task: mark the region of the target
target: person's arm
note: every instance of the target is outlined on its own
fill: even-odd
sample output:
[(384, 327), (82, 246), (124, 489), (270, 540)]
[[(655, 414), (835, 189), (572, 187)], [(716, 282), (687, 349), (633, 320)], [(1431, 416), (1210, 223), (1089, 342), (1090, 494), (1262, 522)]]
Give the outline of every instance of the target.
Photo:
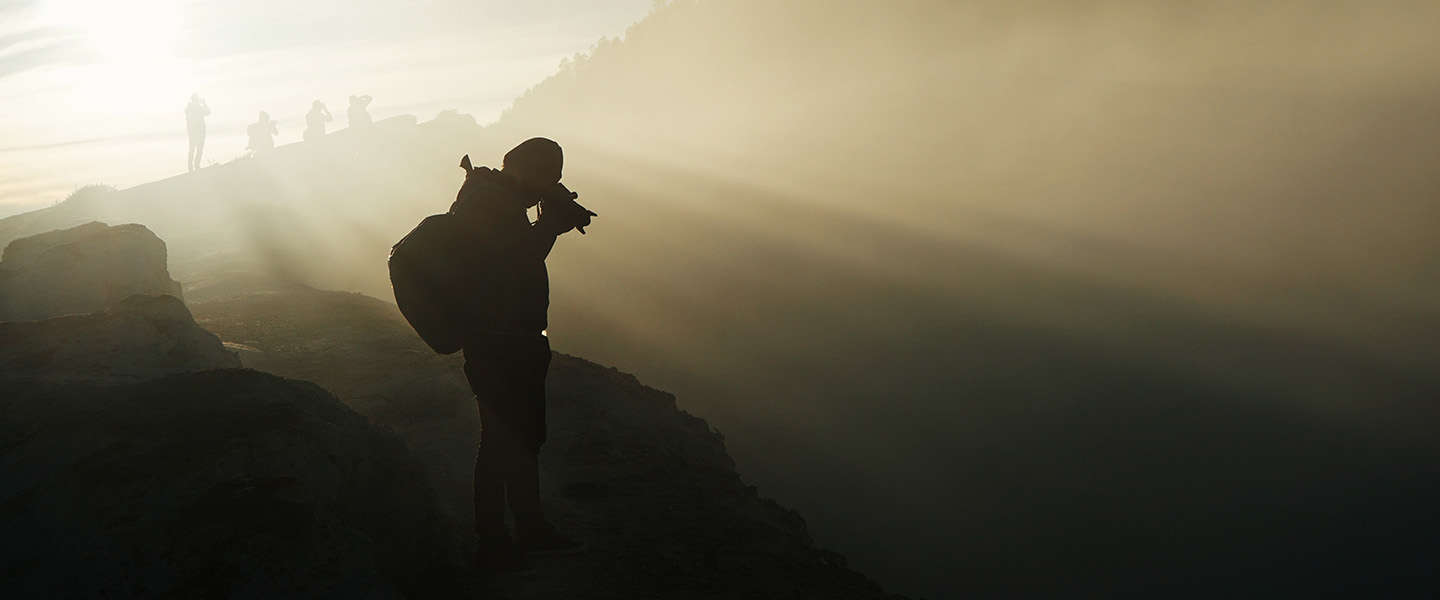
[(481, 255), (499, 257), (506, 261), (528, 262), (545, 259), (553, 247), (558, 234), (548, 227), (526, 222), (525, 215), (515, 215), (513, 220), (503, 223), (499, 221), (490, 221), (476, 224), (479, 228), (470, 230), (474, 246)]
[(553, 227), (536, 222), (530, 225), (530, 229), (527, 233), (527, 238), (523, 244), (524, 248), (522, 252), (532, 258), (543, 261), (548, 257), (558, 237), (564, 231), (554, 231)]
[(598, 215), (575, 202), (578, 195), (571, 192), (559, 183), (547, 202), (543, 200), (540, 218), (530, 225), (532, 250), (542, 261), (551, 250), (558, 236), (575, 229), (584, 234), (584, 227), (590, 224), (591, 218)]
[[(543, 195), (551, 200), (544, 200), (539, 219), (531, 223), (522, 211), (506, 216), (496, 215), (473, 221), (480, 225), (479, 235), (482, 243), (492, 252), (522, 260), (544, 260), (553, 248), (557, 237), (579, 226), (588, 225), (590, 216), (596, 215), (574, 202), (575, 195), (558, 182), (552, 191)], [(479, 206), (491, 203), (509, 203), (515, 200), (487, 197), (488, 194), (510, 194), (497, 188), (485, 186), (468, 194), (462, 186), (461, 196), (451, 208), (453, 214), (467, 213), (466, 206)], [(461, 165), (467, 172), (478, 171), (469, 165), (468, 155), (462, 159)]]
[(552, 215), (548, 217), (543, 212), (541, 218), (527, 225), (512, 241), (513, 245), (507, 253), (523, 260), (545, 260), (552, 249), (558, 237), (574, 228), (573, 221), (562, 220), (562, 215)]
[(533, 223), (529, 223), (522, 242), (520, 252), (523, 256), (534, 259), (543, 260), (547, 257), (559, 236), (574, 228), (573, 221), (568, 221), (558, 214), (542, 212), (540, 218)]

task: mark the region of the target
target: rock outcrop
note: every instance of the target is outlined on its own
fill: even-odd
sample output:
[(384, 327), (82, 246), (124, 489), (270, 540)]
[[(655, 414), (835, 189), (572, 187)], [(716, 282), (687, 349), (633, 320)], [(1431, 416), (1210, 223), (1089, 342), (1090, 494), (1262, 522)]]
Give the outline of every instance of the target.
[[(472, 540), (471, 471), (479, 419), (455, 358), (430, 354), (390, 304), (356, 294), (298, 290), (256, 294), (196, 305), (199, 321), (173, 296), (132, 296), (106, 312), (0, 324), (0, 532), (0, 597), (361, 597), (372, 598), (487, 597), (528, 598), (623, 597), (888, 598), (875, 583), (846, 567), (843, 557), (814, 546), (801, 516), (763, 497), (741, 480), (718, 432), (676, 407), (674, 396), (641, 385), (634, 377), (569, 356), (556, 355), (550, 375), (550, 439), (544, 451), (542, 483), (551, 519), (590, 543), (589, 553), (538, 560), (535, 574), (484, 579), (464, 566)], [(239, 360), (201, 325), (217, 331), (255, 365), (277, 374), (232, 368)], [(338, 390), (344, 402), (314, 384), (275, 375), (304, 376)]]
[(398, 438), (375, 427), (315, 385), (238, 368), (181, 374), (124, 385), (5, 379), (0, 370), (0, 532), (0, 597), (15, 598), (403, 598), (456, 596), (454, 536), (437, 505), (423, 469)]
[[(542, 453), (542, 487), (549, 514), (561, 528), (586, 540), (592, 549), (583, 555), (538, 560), (536, 576), (499, 578), (476, 591), (511, 598), (663, 597), (668, 598), (888, 598), (878, 585), (846, 567), (843, 557), (814, 546), (801, 516), (761, 496), (740, 478), (720, 436), (703, 420), (678, 409), (673, 395), (640, 385), (635, 377), (567, 355), (555, 354), (548, 381), (549, 436)], [(243, 347), (246, 364), (289, 377), (304, 377), (335, 391), (339, 398), (373, 420), (393, 428), (420, 457), (459, 530), (468, 531), (472, 522), (471, 489), (474, 445), (479, 438), (478, 414), (460, 371), (460, 357), (434, 355), (409, 328), (393, 305), (357, 294), (309, 290), (249, 295), (194, 305), (198, 322), (228, 342)]]
[[(453, 596), (461, 591), (457, 538), (421, 464), (397, 436), (374, 425), (315, 385), (239, 368), (239, 357), (197, 324), (182, 301), (171, 295), (130, 295), (104, 312), (0, 323), (0, 532), (0, 597), (256, 597), (403, 598)], [(47, 248), (21, 244), (15, 256), (28, 263)]]
[(184, 304), (174, 296), (150, 296), (136, 295), (122, 300), (106, 312), (58, 317), (43, 320), (0, 323), (0, 377), (65, 381), (116, 382), (137, 381), (174, 373), (241, 366), (238, 357), (224, 347), (215, 335), (199, 327)]
[(0, 321), (31, 320), (69, 314), (99, 312), (135, 294), (182, 296), (180, 284), (169, 277), (166, 243), (144, 226), (137, 224), (110, 226), (96, 221), (79, 226), (18, 239), (6, 246), (0, 264)]

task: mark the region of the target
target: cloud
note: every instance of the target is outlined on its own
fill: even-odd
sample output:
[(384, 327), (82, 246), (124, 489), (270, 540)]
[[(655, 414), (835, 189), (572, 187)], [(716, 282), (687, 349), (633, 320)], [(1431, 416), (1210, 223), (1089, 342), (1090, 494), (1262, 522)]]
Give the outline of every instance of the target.
[[(25, 47), (22, 43), (8, 44), (0, 43), (0, 79), (44, 66), (64, 64), (81, 64), (95, 59), (94, 53), (87, 48), (75, 38), (67, 36), (19, 50), (7, 52), (5, 50), (12, 46)], [(25, 33), (6, 37), (11, 38), (23, 37)], [(27, 42), (33, 39), (43, 39), (38, 37), (31, 37)]]
[[(587, 49), (604, 36), (616, 36), (650, 9), (651, 0), (615, 0), (603, 3), (574, 0), (521, 4), (491, 0), (436, 0), (418, 4), (390, 0), (310, 1), (139, 0), (124, 3), (125, 23), (74, 11), (104, 0), (0, 0), (0, 117), (0, 154), (14, 171), (5, 178), (15, 182), (59, 169), (75, 185), (100, 179), (121, 186), (166, 176), (175, 164), (166, 136), (181, 136), (177, 143), (184, 151), (182, 106), (191, 91), (205, 95), (214, 112), (209, 123), (214, 157), (244, 145), (216, 137), (243, 128), (262, 108), (282, 121), (282, 135), (298, 136), (300, 116), (313, 99), (326, 100), (333, 109), (349, 94), (367, 92), (377, 99), (371, 110), (378, 120), (402, 110), (426, 117), (450, 107), (487, 121), (496, 118), (509, 100), (552, 72), (562, 58)], [(164, 27), (167, 37), (164, 60), (114, 60), (109, 50), (133, 50), (126, 41), (145, 32), (126, 23)], [(11, 191), (2, 201), (40, 206), (52, 200), (47, 194)], [(78, 167), (67, 161), (104, 151), (109, 161), (88, 160)]]
[(36, 26), (20, 15), (25, 12), (10, 6), (0, 6), (0, 20), (12, 23), (25, 23), (18, 28), (0, 29), (0, 78), (20, 73), (30, 69), (53, 64), (65, 64), (80, 63), (95, 59), (92, 52), (87, 49), (82, 38), (74, 32), (55, 27)]

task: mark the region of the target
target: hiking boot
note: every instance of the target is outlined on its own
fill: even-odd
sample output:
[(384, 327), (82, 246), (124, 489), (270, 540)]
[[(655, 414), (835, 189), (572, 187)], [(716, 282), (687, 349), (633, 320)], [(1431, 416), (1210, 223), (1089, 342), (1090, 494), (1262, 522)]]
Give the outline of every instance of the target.
[(552, 527), (546, 526), (533, 531), (529, 531), (519, 537), (515, 542), (516, 546), (526, 554), (540, 556), (568, 555), (583, 552), (586, 548), (585, 543), (560, 533)]
[(478, 570), (487, 574), (518, 573), (528, 572), (532, 569), (525, 555), (507, 535), (481, 539), (477, 549), (475, 565)]

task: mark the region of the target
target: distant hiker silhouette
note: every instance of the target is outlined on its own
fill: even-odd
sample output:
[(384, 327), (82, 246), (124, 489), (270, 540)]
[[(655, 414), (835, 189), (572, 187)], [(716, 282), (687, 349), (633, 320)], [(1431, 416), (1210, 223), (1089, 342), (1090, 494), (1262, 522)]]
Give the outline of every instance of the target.
[(325, 135), (326, 131), (326, 122), (334, 120), (325, 105), (319, 100), (315, 100), (306, 116), (306, 122), (307, 126), (302, 135), (302, 139), (309, 141), (316, 139)]
[(249, 140), (247, 148), (257, 154), (268, 152), (274, 148), (274, 136), (279, 134), (276, 122), (271, 120), (267, 112), (261, 111), (257, 122), (251, 124), (246, 128)]
[[(476, 398), (482, 422), (482, 437), (477, 453), (474, 476), (476, 530), (479, 540), (478, 567), (491, 572), (519, 570), (526, 565), (525, 554), (564, 553), (581, 550), (582, 544), (557, 532), (544, 516), (539, 494), (538, 455), (546, 436), (545, 378), (552, 355), (547, 337), (548, 279), (545, 260), (559, 235), (588, 225), (595, 214), (575, 202), (576, 195), (560, 183), (564, 155), (558, 143), (533, 137), (506, 153), (501, 171), (472, 166), (467, 155), (461, 163), (467, 177), (448, 213), (427, 218), (393, 248), (389, 262), (398, 306), (425, 341), (442, 354), (464, 349), (464, 372)], [(506, 530), (504, 516), (507, 500), (517, 528), (513, 540)], [(539, 203), (539, 218), (532, 224), (526, 211)]]
[(210, 114), (210, 110), (204, 100), (197, 94), (192, 94), (185, 110), (189, 147), (187, 155), (187, 172), (192, 172), (201, 168), (201, 161), (206, 135), (206, 126), (205, 117)]
[(353, 95), (349, 97), (349, 106), (347, 110), (348, 127), (366, 127), (371, 125), (372, 121), (367, 108), (372, 99), (369, 95)]

